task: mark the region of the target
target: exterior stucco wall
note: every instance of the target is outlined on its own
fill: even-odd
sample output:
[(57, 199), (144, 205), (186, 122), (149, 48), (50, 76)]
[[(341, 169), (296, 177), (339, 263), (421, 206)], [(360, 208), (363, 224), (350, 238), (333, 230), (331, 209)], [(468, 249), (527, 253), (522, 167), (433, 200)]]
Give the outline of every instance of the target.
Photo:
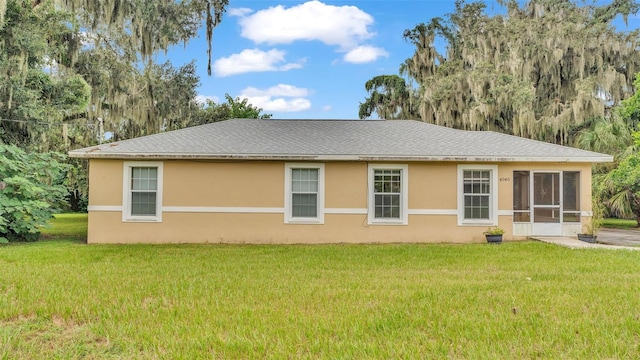
[(95, 212), (90, 214), (90, 227), (93, 232), (88, 239), (90, 243), (252, 243), (260, 244), (339, 243), (452, 243), (485, 242), (482, 232), (487, 227), (468, 227), (452, 230), (456, 228), (456, 218), (451, 216), (440, 216), (410, 215), (409, 226), (377, 226), (367, 225), (366, 215), (354, 214), (330, 214), (325, 216), (325, 224), (319, 225), (283, 224), (282, 214), (179, 213), (163, 214), (163, 223), (122, 223), (120, 214), (115, 212)]
[(122, 187), (123, 165), (122, 161), (114, 160), (91, 160), (89, 167), (89, 206), (118, 206), (122, 205), (123, 191)]
[(409, 209), (456, 209), (457, 205), (457, 164), (449, 163), (440, 163), (420, 164), (409, 164)]
[(197, 207), (216, 206), (239, 207), (282, 207), (284, 196), (284, 163), (254, 162), (222, 162), (178, 161), (164, 161), (164, 183), (163, 206), (193, 206)]
[[(309, 243), (448, 242), (484, 242), (483, 232), (488, 226), (457, 226), (458, 182), (458, 163), (441, 162), (408, 164), (408, 225), (369, 225), (367, 212), (368, 192), (367, 188), (368, 164), (363, 162), (325, 162), (325, 207), (324, 224), (284, 224), (284, 186), (285, 162), (277, 161), (267, 162), (164, 161), (162, 204), (164, 209), (161, 222), (122, 222), (123, 180), (123, 160), (90, 160), (89, 243)], [(499, 163), (498, 168), (498, 225), (506, 230), (505, 239), (514, 239), (512, 231), (512, 171), (517, 170), (581, 171), (582, 211), (590, 211), (591, 164), (545, 163)]]
[[(325, 166), (325, 208), (358, 208), (363, 209), (367, 207), (367, 186), (366, 182), (367, 176), (367, 163), (326, 163)], [(281, 184), (280, 188), (285, 188)], [(341, 174), (336, 177), (335, 174)], [(364, 178), (364, 184), (361, 182)]]

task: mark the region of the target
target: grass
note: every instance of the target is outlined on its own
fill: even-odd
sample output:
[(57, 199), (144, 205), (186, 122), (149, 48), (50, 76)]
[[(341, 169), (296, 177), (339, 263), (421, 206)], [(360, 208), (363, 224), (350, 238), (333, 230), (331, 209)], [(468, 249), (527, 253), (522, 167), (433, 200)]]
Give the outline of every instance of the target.
[[(572, 250), (536, 242), (506, 243), (502, 245), (329, 245), (307, 246), (207, 245), (84, 245), (77, 242), (78, 232), (74, 228), (71, 240), (63, 240), (61, 232), (51, 241), (0, 247), (0, 359), (125, 359), (370, 358), (638, 358), (640, 351), (640, 253), (628, 251)], [(72, 218), (58, 217), (63, 224)], [(48, 233), (58, 231), (57, 223)]]
[(627, 229), (636, 229), (638, 225), (636, 220), (630, 219), (607, 218), (602, 220), (602, 227), (606, 228)]
[(63, 214), (55, 214), (53, 219), (50, 222), (48, 226), (41, 229), (43, 239), (48, 240), (72, 240), (86, 242), (87, 234), (87, 213), (65, 213)]

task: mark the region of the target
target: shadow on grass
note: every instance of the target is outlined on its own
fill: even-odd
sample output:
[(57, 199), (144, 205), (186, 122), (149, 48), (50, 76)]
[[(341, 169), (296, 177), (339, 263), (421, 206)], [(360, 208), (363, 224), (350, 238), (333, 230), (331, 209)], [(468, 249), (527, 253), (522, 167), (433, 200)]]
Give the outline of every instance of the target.
[(56, 214), (46, 227), (42, 228), (41, 236), (39, 241), (69, 241), (75, 243), (87, 244), (87, 221), (88, 217), (86, 213), (65, 213), (63, 214)]

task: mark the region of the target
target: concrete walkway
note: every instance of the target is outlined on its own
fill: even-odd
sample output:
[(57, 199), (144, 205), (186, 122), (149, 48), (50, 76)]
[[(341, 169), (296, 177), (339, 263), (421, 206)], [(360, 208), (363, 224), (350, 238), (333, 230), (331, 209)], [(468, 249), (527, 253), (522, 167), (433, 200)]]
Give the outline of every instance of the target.
[(577, 237), (532, 237), (532, 239), (542, 241), (544, 242), (576, 249), (587, 248), (599, 249), (622, 250), (640, 250), (640, 230), (612, 229), (601, 229), (598, 234), (597, 243), (589, 243), (578, 240)]

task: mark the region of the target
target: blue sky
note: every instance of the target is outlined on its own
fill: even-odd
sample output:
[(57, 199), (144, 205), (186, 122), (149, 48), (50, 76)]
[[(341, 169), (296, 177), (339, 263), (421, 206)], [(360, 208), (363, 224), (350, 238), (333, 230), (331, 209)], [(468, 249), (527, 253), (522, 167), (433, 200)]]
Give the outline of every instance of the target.
[[(374, 76), (384, 74), (397, 74), (400, 64), (414, 53), (414, 48), (402, 38), (403, 31), (437, 16), (444, 16), (454, 10), (454, 1), (436, 0), (353, 0), (349, 1), (245, 0), (231, 0), (221, 24), (214, 30), (213, 47), (213, 75), (207, 76), (206, 40), (203, 35), (190, 41), (186, 47), (178, 46), (170, 49), (166, 56), (177, 66), (195, 60), (201, 81), (198, 95), (220, 102), (226, 93), (234, 97), (248, 98), (250, 102), (277, 118), (300, 118), (355, 119), (358, 115), (358, 106), (366, 97), (365, 82)], [(494, 1), (488, 0), (487, 12), (502, 12)], [(629, 28), (638, 28), (639, 18), (629, 18)]]

